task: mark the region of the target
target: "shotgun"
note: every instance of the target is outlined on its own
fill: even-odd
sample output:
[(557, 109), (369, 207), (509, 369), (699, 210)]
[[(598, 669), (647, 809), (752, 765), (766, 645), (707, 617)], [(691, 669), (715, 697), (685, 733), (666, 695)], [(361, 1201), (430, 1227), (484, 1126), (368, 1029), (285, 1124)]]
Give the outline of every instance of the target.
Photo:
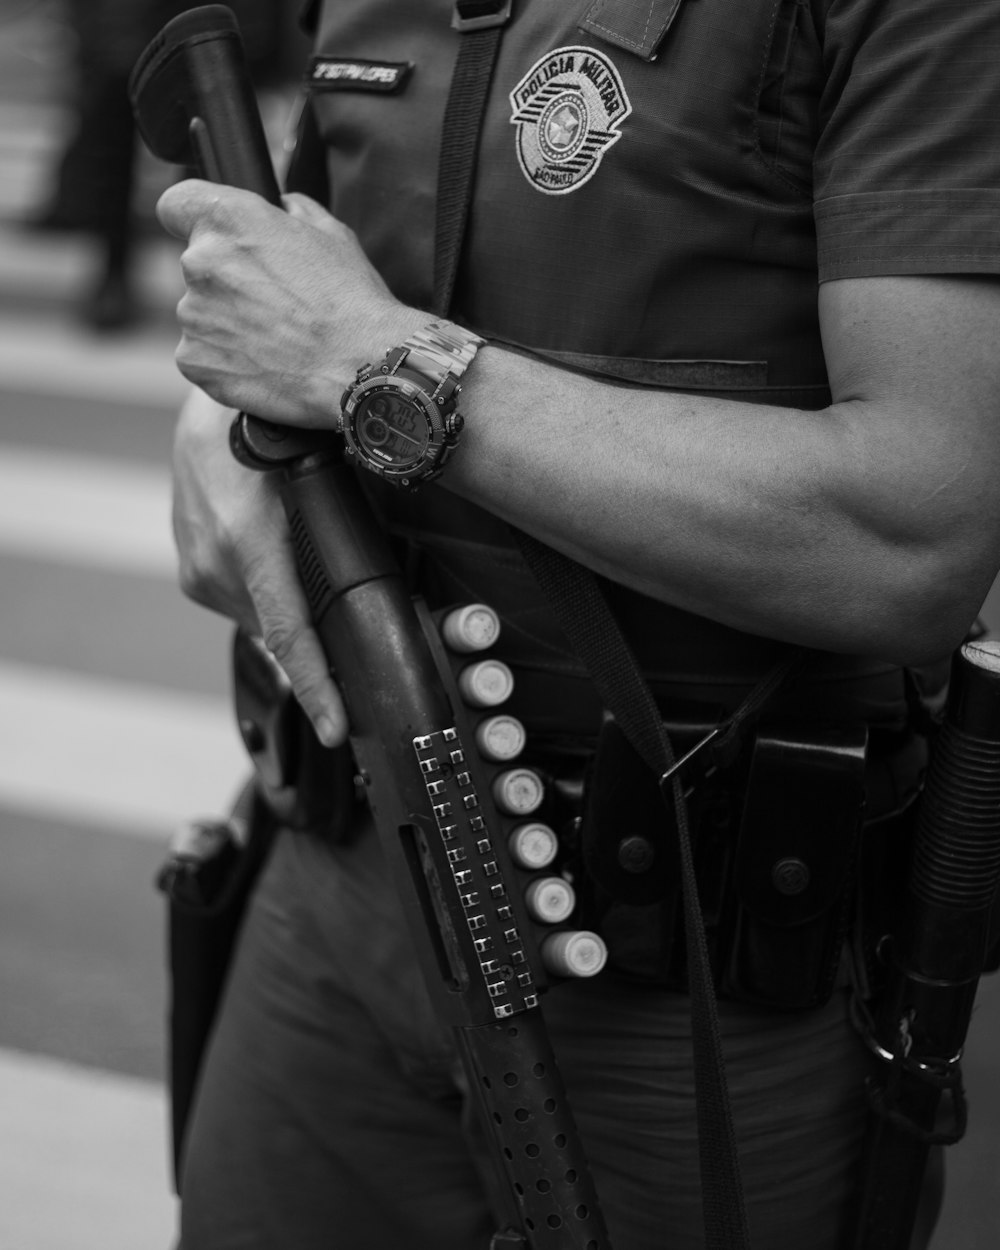
[[(474, 745), (475, 733), (433, 620), (421, 602), (414, 599), (353, 472), (343, 462), (339, 435), (284, 429), (241, 413), (231, 426), (231, 447), (241, 462), (259, 470), (283, 470), (282, 496), (313, 621), (348, 708), (354, 758), (431, 996), (452, 1032), (491, 1148), (500, 1206), (493, 1250), (610, 1250), (598, 1199), (548, 1036), (539, 1002), (546, 943), (553, 961), (567, 946), (567, 930), (536, 943), (524, 896), (534, 874), (516, 865), (506, 846), (511, 823), (492, 797), (504, 770), (481, 758)], [(278, 206), (281, 198), (233, 15), (221, 4), (186, 11), (163, 27), (137, 62), (129, 86), (138, 131), (155, 157), (196, 169), (206, 179), (251, 190)], [(596, 971), (603, 959), (599, 937), (569, 932), (583, 954), (582, 972)]]

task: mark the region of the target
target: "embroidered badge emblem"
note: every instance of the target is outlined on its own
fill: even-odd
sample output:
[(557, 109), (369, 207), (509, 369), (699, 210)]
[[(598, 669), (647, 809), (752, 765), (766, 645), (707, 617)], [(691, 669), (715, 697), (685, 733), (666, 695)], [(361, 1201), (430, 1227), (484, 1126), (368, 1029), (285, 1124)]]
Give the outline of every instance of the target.
[(616, 68), (604, 54), (589, 47), (573, 46), (556, 49), (535, 63), (510, 94), (512, 110), (511, 123), (517, 127), (517, 154), (522, 171), (531, 184), (546, 194), (565, 194), (579, 188), (593, 176), (610, 147), (622, 137), (618, 126), (633, 111)]

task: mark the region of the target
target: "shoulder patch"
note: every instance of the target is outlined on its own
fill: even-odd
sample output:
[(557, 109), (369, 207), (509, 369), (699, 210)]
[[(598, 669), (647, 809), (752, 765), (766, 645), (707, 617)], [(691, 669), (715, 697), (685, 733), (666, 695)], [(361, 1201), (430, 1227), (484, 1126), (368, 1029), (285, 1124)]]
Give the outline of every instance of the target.
[(621, 137), (620, 124), (633, 111), (618, 71), (606, 54), (586, 46), (568, 46), (549, 53), (532, 66), (510, 94), (512, 110), (511, 123), (517, 127), (516, 144), (520, 167), (530, 183), (545, 194), (566, 194), (582, 186), (594, 175), (606, 153)]

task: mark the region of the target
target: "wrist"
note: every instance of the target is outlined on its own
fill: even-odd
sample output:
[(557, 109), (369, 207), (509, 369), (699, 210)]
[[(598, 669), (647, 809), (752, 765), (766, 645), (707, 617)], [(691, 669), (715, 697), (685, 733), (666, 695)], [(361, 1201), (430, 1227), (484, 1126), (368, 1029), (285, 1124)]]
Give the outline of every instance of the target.
[(441, 317), (429, 322), (424, 314), (418, 327), (376, 359), (365, 362), (342, 394), (340, 428), (348, 456), (361, 466), (396, 486), (413, 488), (438, 477), (457, 451), (465, 420), (458, 408), (465, 373), (486, 341), (473, 332)]
[(352, 344), (310, 377), (307, 400), (310, 424), (337, 427), (340, 417), (340, 399), (344, 389), (353, 384), (360, 368), (366, 364), (380, 361), (389, 349), (403, 342), (434, 319), (431, 314), (394, 301), (387, 301), (374, 317), (365, 317), (363, 334), (352, 335)]

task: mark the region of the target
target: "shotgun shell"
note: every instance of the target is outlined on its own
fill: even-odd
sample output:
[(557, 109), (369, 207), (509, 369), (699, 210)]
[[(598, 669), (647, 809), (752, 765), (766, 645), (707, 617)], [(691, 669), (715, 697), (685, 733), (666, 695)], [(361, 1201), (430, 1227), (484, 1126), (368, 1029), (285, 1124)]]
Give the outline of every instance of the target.
[(441, 632), (443, 640), (452, 651), (463, 654), (486, 650), (496, 642), (500, 632), (500, 621), (496, 612), (486, 604), (474, 603), (450, 610), (441, 621)]
[(539, 822), (527, 822), (516, 825), (508, 837), (508, 848), (512, 859), (517, 866), (531, 870), (540, 870), (549, 866), (556, 858), (558, 851), (558, 840), (554, 831), (546, 824)]
[(475, 740), (481, 753), (486, 759), (496, 762), (507, 762), (517, 757), (523, 749), (526, 739), (526, 733), (523, 725), (517, 718), (504, 714), (498, 714), (485, 719), (478, 724), (475, 731)]
[(462, 669), (458, 676), (458, 686), (463, 698), (470, 706), (483, 708), (499, 706), (512, 694), (514, 683), (513, 674), (506, 664), (498, 660), (488, 659), (471, 664)]
[(515, 816), (528, 816), (537, 810), (544, 798), (544, 785), (540, 776), (533, 770), (525, 768), (516, 768), (497, 775), (492, 784), (493, 796), (497, 806), (504, 814)]
[(607, 959), (607, 949), (602, 939), (595, 933), (583, 930), (567, 930), (551, 934), (545, 938), (540, 947), (540, 952), (543, 964), (551, 974), (566, 977), (587, 977), (595, 975), (604, 967)]
[(548, 876), (531, 881), (525, 892), (525, 901), (528, 912), (535, 920), (554, 925), (563, 922), (571, 915), (576, 903), (575, 893), (569, 883), (559, 876)]

